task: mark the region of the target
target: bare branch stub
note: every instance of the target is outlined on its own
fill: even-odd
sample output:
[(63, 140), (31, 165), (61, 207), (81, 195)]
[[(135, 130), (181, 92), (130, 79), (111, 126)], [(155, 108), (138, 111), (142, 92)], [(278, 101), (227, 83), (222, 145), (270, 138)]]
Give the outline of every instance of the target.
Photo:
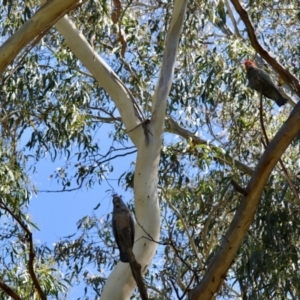
[(232, 179), (231, 182), (232, 185), (235, 190), (239, 193), (245, 196), (247, 195), (247, 193), (246, 189), (240, 186), (236, 181)]
[(147, 290), (146, 289), (143, 279), (141, 270), (141, 266), (136, 260), (131, 248), (128, 248), (128, 250), (127, 254), (129, 258), (129, 263), (132, 273), (133, 276), (136, 282), (140, 295), (142, 300), (148, 300)]

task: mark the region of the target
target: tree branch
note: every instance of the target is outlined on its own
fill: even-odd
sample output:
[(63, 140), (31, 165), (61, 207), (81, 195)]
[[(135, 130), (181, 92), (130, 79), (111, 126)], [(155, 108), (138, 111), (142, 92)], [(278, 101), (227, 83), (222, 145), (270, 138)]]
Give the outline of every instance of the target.
[(111, 123), (122, 122), (121, 118), (119, 117), (113, 117), (107, 118), (109, 117), (103, 117), (95, 115), (89, 114), (84, 115), (89, 118), (93, 121), (96, 122)]
[(185, 233), (186, 233), (190, 243), (190, 245), (194, 253), (196, 259), (200, 268), (203, 269), (204, 269), (203, 263), (198, 255), (198, 252), (196, 246), (194, 242), (194, 238), (191, 235), (185, 221), (183, 217), (176, 207), (169, 201), (169, 197), (164, 192), (164, 197), (170, 207), (180, 220), (184, 229)]
[(18, 217), (1, 199), (0, 204), (1, 202), (0, 207), (1, 207), (9, 213), (12, 217), (20, 226), (24, 231), (25, 233), (25, 238), (29, 246), (29, 257), (27, 265), (28, 269), (28, 271), (32, 280), (34, 286), (41, 300), (47, 300), (47, 298), (42, 289), (35, 273), (34, 268), (34, 264), (35, 254), (33, 244), (32, 234), (25, 223), (22, 221), (20, 217)]
[(236, 254), (254, 218), (261, 196), (270, 174), (284, 152), (299, 132), (300, 128), (300, 102), (297, 103), (290, 116), (269, 144), (257, 165), (253, 174), (246, 188), (247, 194), (243, 199), (235, 214), (228, 230), (221, 243), (220, 247), (211, 263), (209, 265), (206, 273), (201, 281), (189, 294), (189, 300), (210, 300), (220, 288), (228, 270), (234, 260)]
[(237, 25), (237, 23), (231, 8), (229, 3), (228, 0), (225, 0), (224, 2), (227, 9), (228, 14), (232, 23), (234, 28), (234, 32), (236, 36), (242, 39), (242, 36), (240, 34), (239, 29)]
[(270, 55), (261, 45), (258, 41), (257, 37), (247, 11), (242, 7), (239, 0), (231, 0), (231, 2), (235, 8), (235, 9), (240, 16), (244, 23), (247, 30), (250, 41), (252, 46), (260, 55), (265, 61), (267, 61), (280, 76), (291, 88), (300, 98), (300, 85), (299, 80), (280, 64), (277, 62), (275, 58)]
[[(288, 171), (284, 165), (282, 159), (279, 159), (279, 163), (283, 172), (284, 177), (285, 177), (297, 201), (298, 205), (300, 204), (300, 200), (299, 195), (296, 188), (291, 179), (289, 175)], [(266, 148), (269, 143), (269, 139), (264, 125), (263, 114), (262, 95), (262, 93), (260, 93), (260, 121), (262, 129), (263, 134), (265, 138), (265, 143), (263, 143), (265, 148)]]
[(247, 191), (242, 187), (233, 179), (230, 180), (231, 184), (236, 191), (241, 194), (245, 196), (247, 196)]
[[(114, 72), (98, 54), (94, 50), (80, 31), (76, 27), (74, 23), (66, 15), (56, 23), (55, 26), (59, 32), (63, 35), (68, 45), (72, 51), (91, 73), (94, 77), (110, 96), (116, 105), (126, 128), (128, 131), (144, 121), (143, 115), (133, 96), (129, 90)], [(140, 135), (143, 133), (143, 128), (140, 126), (129, 134), (132, 141), (135, 145)]]
[(181, 35), (183, 23), (185, 17), (185, 13), (188, 0), (175, 0), (174, 3), (174, 8), (171, 20), (166, 39), (163, 60), (160, 74), (154, 95), (153, 96), (152, 110), (153, 114), (152, 117), (152, 121), (158, 119), (160, 120), (159, 124), (156, 122), (156, 126), (162, 128), (164, 120), (164, 114), (165, 116), (167, 97), (171, 87), (175, 65), (176, 57), (179, 41)]
[(0, 281), (0, 289), (2, 289), (7, 295), (11, 297), (15, 300), (22, 300), (22, 298), (17, 295), (10, 287), (3, 282)]
[(131, 248), (130, 244), (129, 247), (127, 247), (128, 252), (127, 252), (129, 259), (129, 263), (132, 273), (133, 276), (136, 282), (140, 295), (142, 300), (148, 300), (148, 297), (146, 288), (142, 277), (141, 266), (136, 260)]
[(31, 42), (34, 43), (36, 38), (37, 39), (41, 38), (54, 23), (55, 23), (65, 14), (83, 3), (82, 1), (76, 0), (67, 0), (63, 1), (57, 0), (52, 0), (43, 5), (33, 16), (30, 20), (29, 20), (12, 35), (0, 48), (0, 75), (4, 72), (7, 67), (16, 57), (22, 50), (23, 48)]
[(178, 125), (176, 121), (175, 121), (169, 116), (167, 120), (166, 132), (177, 134), (187, 140), (190, 138), (192, 139), (194, 144), (198, 144), (199, 145), (201, 144), (208, 145), (215, 151), (216, 155), (214, 156), (216, 160), (222, 164), (226, 164), (231, 166), (232, 168), (236, 167), (241, 171), (251, 176), (253, 173), (253, 169), (252, 169), (238, 160), (234, 159), (228, 154), (223, 154), (223, 150), (220, 148), (216, 146), (211, 145), (206, 141), (196, 136), (187, 130)]

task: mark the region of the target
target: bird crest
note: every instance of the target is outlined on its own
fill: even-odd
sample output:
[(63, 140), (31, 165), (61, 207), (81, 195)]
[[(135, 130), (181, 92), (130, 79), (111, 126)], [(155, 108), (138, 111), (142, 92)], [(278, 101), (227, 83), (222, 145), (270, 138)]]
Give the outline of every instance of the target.
[(253, 61), (249, 60), (245, 60), (244, 63), (243, 63), (247, 71), (250, 67), (257, 67), (255, 63)]

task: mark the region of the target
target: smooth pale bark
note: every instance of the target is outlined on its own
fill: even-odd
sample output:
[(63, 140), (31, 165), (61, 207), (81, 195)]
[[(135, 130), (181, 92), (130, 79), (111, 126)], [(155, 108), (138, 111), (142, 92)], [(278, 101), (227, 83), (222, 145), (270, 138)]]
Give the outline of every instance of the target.
[[(137, 225), (136, 232), (136, 240), (139, 240), (134, 246), (134, 253), (138, 262), (142, 265), (142, 269), (144, 273), (151, 262), (157, 248), (157, 244), (141, 237), (149, 235), (156, 241), (159, 241), (160, 231), (160, 209), (157, 194), (158, 168), (164, 123), (166, 103), (171, 86), (179, 38), (181, 34), (187, 1), (181, 1), (177, 0), (174, 5), (174, 9), (166, 40), (164, 56), (159, 79), (153, 99), (153, 104), (154, 110), (149, 128), (152, 134), (150, 142), (147, 146), (143, 137), (138, 145), (138, 152), (134, 180), (134, 188), (136, 217), (142, 228)], [(101, 296), (101, 300), (108, 300), (112, 299), (121, 300), (129, 299), (135, 286), (134, 282), (128, 267), (121, 263), (119, 263), (109, 277), (105, 287)], [(120, 291), (116, 290), (116, 282), (121, 289)]]
[(48, 2), (39, 9), (33, 16), (30, 20), (29, 20), (12, 35), (0, 48), (0, 75), (4, 72), (7, 67), (16, 57), (30, 42), (34, 42), (35, 39), (40, 38), (44, 35), (51, 26), (65, 14), (73, 9), (79, 5), (83, 1), (73, 0), (53, 0)]
[(236, 213), (226, 234), (222, 240), (220, 247), (212, 261), (209, 265), (205, 274), (199, 285), (189, 292), (188, 300), (208, 300), (212, 299), (222, 285), (229, 268), (234, 261), (237, 252), (243, 240), (249, 229), (260, 201), (262, 193), (266, 184), (270, 174), (284, 152), (291, 143), (300, 130), (300, 101), (293, 110), (290, 116), (275, 136), (273, 140), (269, 143), (254, 172), (250, 180), (246, 189), (248, 194), (244, 197)]
[[(94, 50), (83, 35), (76, 27), (74, 23), (66, 15), (55, 24), (56, 29), (64, 36), (67, 44), (72, 51), (109, 95), (116, 105), (121, 116), (123, 122), (128, 132), (142, 122), (137, 115), (137, 111), (131, 95), (130, 93), (114, 72), (106, 63)], [(133, 143), (136, 145), (138, 140), (143, 134), (142, 126), (140, 126), (130, 132), (129, 135)]]
[[(133, 251), (137, 260), (142, 265), (142, 270), (144, 273), (152, 260), (157, 248), (157, 243), (149, 241), (149, 240), (141, 237), (149, 235), (156, 241), (159, 241), (160, 231), (160, 209), (157, 194), (158, 168), (164, 123), (166, 103), (172, 81), (176, 55), (187, 3), (187, 0), (177, 0), (174, 4), (174, 9), (166, 40), (164, 56), (160, 76), (153, 100), (154, 111), (149, 125), (150, 135), (149, 143), (146, 143), (143, 128), (140, 126), (129, 133), (130, 137), (138, 150), (134, 180), (135, 211), (137, 220), (135, 240)], [(76, 28), (74, 24), (66, 16), (55, 25), (57, 29), (64, 37), (68, 45), (72, 51), (81, 61), (99, 83), (106, 91), (117, 106), (126, 129), (130, 130), (141, 122), (135, 102), (130, 93), (112, 70), (94, 51), (85, 38)], [(128, 264), (119, 262), (110, 275), (104, 288), (101, 295), (101, 299), (112, 299), (121, 300), (130, 298), (135, 287), (135, 282), (133, 278)]]

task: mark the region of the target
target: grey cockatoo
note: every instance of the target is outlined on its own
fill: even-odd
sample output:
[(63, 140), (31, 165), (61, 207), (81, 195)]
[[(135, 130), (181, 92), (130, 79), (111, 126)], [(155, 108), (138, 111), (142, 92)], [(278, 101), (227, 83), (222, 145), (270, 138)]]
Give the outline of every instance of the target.
[(283, 106), (287, 101), (281, 94), (278, 88), (273, 82), (269, 74), (263, 70), (257, 67), (255, 63), (247, 59), (244, 63), (247, 73), (247, 77), (249, 82), (248, 86), (253, 89), (261, 93), (268, 98), (276, 102), (278, 106)]
[(113, 204), (114, 206), (113, 211), (112, 222), (113, 232), (118, 248), (120, 252), (120, 260), (125, 263), (129, 262), (128, 253), (128, 248), (133, 248), (135, 231), (134, 226), (134, 221), (130, 211), (126, 205), (119, 196), (115, 194), (113, 197)]

